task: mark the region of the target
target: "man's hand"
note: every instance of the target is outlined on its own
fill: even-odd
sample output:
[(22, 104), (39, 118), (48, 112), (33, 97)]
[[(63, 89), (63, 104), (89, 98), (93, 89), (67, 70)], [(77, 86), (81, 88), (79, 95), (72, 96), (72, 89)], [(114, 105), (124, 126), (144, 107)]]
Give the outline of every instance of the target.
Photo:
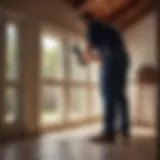
[(81, 59), (84, 64), (88, 64), (92, 61), (92, 57), (87, 53), (83, 54), (82, 53)]
[(97, 55), (93, 53), (94, 49), (95, 48), (91, 45), (87, 45), (86, 49), (85, 50), (83, 54), (80, 49), (76, 46), (74, 47), (74, 51), (77, 55), (79, 58), (80, 63), (84, 65), (86, 65), (90, 63), (92, 61), (96, 61), (100, 63), (101, 61), (101, 60), (100, 56)]

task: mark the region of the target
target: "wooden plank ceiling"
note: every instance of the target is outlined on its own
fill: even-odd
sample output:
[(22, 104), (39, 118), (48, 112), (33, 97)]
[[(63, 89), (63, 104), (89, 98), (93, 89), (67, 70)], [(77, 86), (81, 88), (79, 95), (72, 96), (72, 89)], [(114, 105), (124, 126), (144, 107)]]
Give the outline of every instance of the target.
[(59, 24), (59, 25), (69, 29), (76, 32), (81, 32), (81, 31), (78, 24), (78, 19), (79, 12), (89, 12), (93, 14), (95, 16), (103, 18), (106, 21), (115, 24), (119, 29), (124, 30), (143, 16), (147, 14), (150, 11), (154, 9), (153, 4), (152, 6), (153, 1), (151, 0), (0, 0), (0, 8), (1, 6), (10, 10), (13, 10), (20, 13), (20, 15), (23, 14), (27, 15), (27, 17), (31, 17), (28, 19), (37, 19), (43, 21), (50, 21), (55, 23), (53, 24)]
[(149, 0), (77, 0), (66, 0), (66, 2), (74, 8), (80, 11), (81, 12), (89, 12), (94, 16), (102, 18), (108, 22), (115, 24), (119, 29), (123, 30), (130, 26), (130, 25), (134, 23), (139, 19), (150, 11), (154, 9), (153, 1)]

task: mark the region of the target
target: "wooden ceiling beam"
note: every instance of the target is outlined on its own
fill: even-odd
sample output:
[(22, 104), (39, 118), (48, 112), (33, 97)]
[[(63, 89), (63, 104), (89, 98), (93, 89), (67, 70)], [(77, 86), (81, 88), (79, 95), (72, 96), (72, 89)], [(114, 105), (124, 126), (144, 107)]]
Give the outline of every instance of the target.
[(153, 8), (153, 6), (151, 4), (151, 0), (141, 0), (140, 2), (133, 7), (127, 12), (124, 14), (119, 16), (117, 20), (113, 21), (113, 24), (119, 28), (119, 29), (123, 30), (123, 28), (127, 25), (125, 24), (131, 23), (134, 18), (137, 17), (138, 19), (138, 16), (142, 14), (147, 10), (150, 10), (147, 8)]
[(147, 14), (153, 10), (154, 9), (150, 6), (149, 6), (145, 8), (142, 12), (137, 15), (133, 17), (131, 17), (133, 18), (127, 21), (120, 27), (122, 32), (124, 31), (132, 25), (134, 24), (142, 18)]
[(122, 7), (117, 10), (118, 11), (113, 12), (109, 15), (106, 16), (106, 20), (111, 22), (112, 21), (116, 20), (119, 16), (129, 11), (133, 6), (137, 4), (140, 0), (129, 0), (128, 3), (127, 3)]
[(143, 11), (143, 9), (147, 6), (151, 4), (151, 0), (139, 0), (138, 3), (137, 3), (130, 8), (131, 9), (126, 10), (126, 12), (123, 12), (125, 13), (119, 15), (117, 18), (118, 19), (116, 19), (111, 22), (117, 22), (122, 20), (123, 19), (127, 19), (127, 16), (130, 20), (130, 16), (135, 15), (133, 14), (137, 14), (137, 12)]
[(120, 11), (123, 7), (130, 5), (133, 1), (134, 0), (109, 0), (107, 1), (109, 5), (110, 4), (111, 9), (113, 12), (112, 13)]

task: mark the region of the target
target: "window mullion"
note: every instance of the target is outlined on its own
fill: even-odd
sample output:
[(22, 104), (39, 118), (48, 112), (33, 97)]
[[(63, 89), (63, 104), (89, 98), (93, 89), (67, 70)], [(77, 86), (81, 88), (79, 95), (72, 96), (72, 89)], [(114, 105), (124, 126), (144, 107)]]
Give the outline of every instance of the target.
[(4, 74), (5, 68), (4, 70), (5, 66), (5, 44), (6, 40), (4, 39), (6, 39), (5, 34), (5, 29), (6, 21), (5, 19), (0, 17), (0, 43), (1, 41), (0, 46), (0, 89), (1, 87), (0, 92), (0, 127), (3, 131), (2, 125), (3, 127), (4, 115), (4, 98), (5, 82), (5, 72)]

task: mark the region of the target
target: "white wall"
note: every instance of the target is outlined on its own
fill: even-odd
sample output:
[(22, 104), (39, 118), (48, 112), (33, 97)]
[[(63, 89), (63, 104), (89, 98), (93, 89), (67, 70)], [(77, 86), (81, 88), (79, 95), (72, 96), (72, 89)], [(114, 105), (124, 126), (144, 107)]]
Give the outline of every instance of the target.
[(129, 78), (131, 83), (129, 83), (128, 92), (130, 105), (131, 107), (131, 116), (133, 121), (139, 120), (140, 118), (141, 123), (152, 125), (155, 123), (155, 116), (156, 110), (155, 106), (156, 100), (156, 86), (149, 86), (145, 87), (145, 91), (142, 91), (142, 89), (139, 89), (143, 92), (143, 96), (141, 99), (142, 101), (140, 105), (139, 102), (139, 98), (140, 96), (138, 90), (138, 85), (134, 83), (135, 81), (136, 75), (139, 68), (145, 64), (156, 66), (157, 63), (156, 60), (156, 15), (155, 13), (151, 13), (145, 17), (124, 32), (124, 38), (130, 56), (131, 62), (131, 66), (129, 74)]
[(132, 79), (134, 79), (137, 71), (142, 65), (147, 64), (155, 66), (156, 64), (156, 22), (156, 15), (155, 13), (151, 13), (145, 17), (124, 32), (124, 39), (126, 43), (130, 56), (132, 64), (131, 63), (132, 67), (130, 75)]

